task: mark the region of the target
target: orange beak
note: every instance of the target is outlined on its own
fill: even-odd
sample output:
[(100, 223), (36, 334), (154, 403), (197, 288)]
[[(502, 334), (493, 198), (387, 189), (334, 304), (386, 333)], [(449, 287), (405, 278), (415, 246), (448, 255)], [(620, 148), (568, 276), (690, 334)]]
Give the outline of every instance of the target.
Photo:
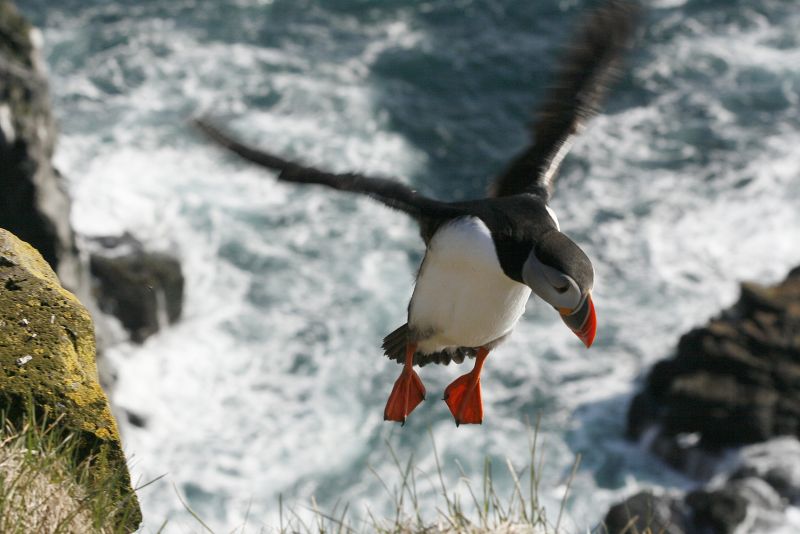
[(577, 309), (570, 312), (566, 310), (559, 310), (563, 321), (581, 340), (588, 349), (591, 346), (595, 338), (597, 325), (596, 316), (591, 294), (588, 294), (582, 305)]

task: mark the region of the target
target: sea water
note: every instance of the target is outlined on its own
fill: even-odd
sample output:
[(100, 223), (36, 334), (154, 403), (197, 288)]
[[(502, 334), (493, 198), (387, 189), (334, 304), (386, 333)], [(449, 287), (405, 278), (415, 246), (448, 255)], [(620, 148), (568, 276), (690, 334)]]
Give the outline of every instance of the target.
[(735, 301), (739, 280), (775, 282), (800, 261), (800, 9), (788, 0), (660, 0), (651, 2), (621, 80), (611, 93), (604, 111), (578, 139), (564, 164), (552, 204), (564, 230), (594, 259), (598, 336), (587, 351), (548, 306), (534, 300), (510, 340), (491, 354), (483, 374), (484, 424), (456, 428), (439, 394), (467, 365), (421, 369), (429, 396), (402, 427), (382, 421), (383, 406), (400, 367), (381, 356), (381, 337), (402, 323), (423, 249), (414, 222), (375, 203), (321, 188), (278, 184), (271, 174), (238, 161), (205, 142), (186, 123), (192, 116), (209, 115), (255, 145), (327, 169), (394, 177), (437, 199), (482, 197), (488, 182), (528, 140), (527, 125), (580, 13), (596, 2), (576, 0), (511, 1), (199, 0), (20, 0), (22, 11), (41, 29), (60, 135), (55, 161), (68, 180), (75, 228), (85, 237), (130, 231), (151, 248), (171, 251), (183, 262), (187, 291), (183, 319), (139, 346), (124, 343), (107, 351), (120, 376), (113, 395), (115, 405), (146, 417), (144, 429), (120, 421), (134, 477), (141, 483), (166, 475), (140, 492), (146, 531), (193, 532), (202, 530), (188, 508), (218, 531), (279, 524), (279, 500), (302, 515), (313, 499), (323, 512), (348, 502), (354, 518), (389, 514), (394, 505), (381, 483), (400, 484), (391, 451), (404, 462), (413, 454), (423, 514), (432, 518), (438, 505), (433, 438), (448, 486), (457, 487), (460, 470), (479, 484), (486, 457), (493, 462), (497, 491), (506, 496), (512, 487), (505, 460), (522, 470), (529, 462), (529, 428), (540, 417), (539, 441), (545, 444), (539, 496), (554, 520), (577, 456), (582, 457), (567, 500), (567, 526), (583, 530), (601, 519), (610, 504), (642, 487), (685, 488), (692, 483), (624, 438), (626, 407), (644, 372), (672, 352), (680, 335)]

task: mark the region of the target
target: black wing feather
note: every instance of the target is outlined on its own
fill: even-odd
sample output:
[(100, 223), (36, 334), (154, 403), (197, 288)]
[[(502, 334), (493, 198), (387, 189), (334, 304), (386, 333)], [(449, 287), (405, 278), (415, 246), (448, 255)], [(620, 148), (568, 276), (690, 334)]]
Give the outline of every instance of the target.
[(550, 89), (536, 116), (531, 129), (534, 142), (514, 159), (502, 175), (495, 180), (492, 189), (493, 196), (507, 196), (527, 192), (539, 193), (546, 199), (550, 196), (555, 175), (562, 159), (568, 150), (572, 139), (596, 113), (610, 83), (614, 82), (624, 51), (628, 46), (635, 28), (639, 10), (637, 3), (619, 0), (612, 0), (591, 13), (580, 27), (577, 37), (567, 51), (556, 76), (556, 83)]
[(355, 173), (335, 174), (297, 163), (249, 146), (238, 141), (205, 119), (194, 119), (193, 124), (210, 139), (244, 159), (257, 165), (277, 171), (279, 180), (292, 183), (324, 185), (337, 190), (366, 195), (392, 208), (405, 212), (420, 221), (431, 219), (444, 219), (461, 215), (463, 211), (447, 203), (438, 201), (424, 196), (399, 181), (382, 178), (370, 177)]

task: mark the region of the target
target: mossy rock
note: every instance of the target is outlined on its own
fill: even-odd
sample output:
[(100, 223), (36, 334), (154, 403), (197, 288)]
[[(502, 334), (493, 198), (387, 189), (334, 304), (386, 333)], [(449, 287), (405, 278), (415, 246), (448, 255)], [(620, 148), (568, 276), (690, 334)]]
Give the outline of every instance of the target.
[(123, 530), (132, 531), (138, 527), (141, 517), (135, 494), (132, 489), (117, 427), (105, 395), (99, 384), (95, 360), (95, 345), (93, 325), (90, 315), (74, 295), (62, 288), (56, 275), (35, 249), (4, 230), (0, 228), (0, 406), (12, 419), (16, 416), (23, 417), (28, 403), (32, 401), (37, 412), (49, 418), (56, 418), (80, 440), (82, 454), (92, 462), (92, 469), (98, 480), (106, 480), (116, 475), (118, 482), (116, 489), (119, 505), (125, 509)]

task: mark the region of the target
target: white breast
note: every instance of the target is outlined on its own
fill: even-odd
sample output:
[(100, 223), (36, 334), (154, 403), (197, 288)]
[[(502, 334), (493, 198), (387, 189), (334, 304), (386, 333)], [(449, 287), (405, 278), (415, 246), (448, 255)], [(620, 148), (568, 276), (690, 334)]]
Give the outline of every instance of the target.
[(503, 337), (513, 328), (523, 313), (530, 294), (530, 288), (511, 279), (502, 271), (489, 230), (481, 220), (476, 218), (462, 218), (454, 221), (439, 229), (430, 241), (409, 307), (409, 325), (422, 336), (418, 350), (425, 353), (437, 352), (449, 347), (479, 347)]

